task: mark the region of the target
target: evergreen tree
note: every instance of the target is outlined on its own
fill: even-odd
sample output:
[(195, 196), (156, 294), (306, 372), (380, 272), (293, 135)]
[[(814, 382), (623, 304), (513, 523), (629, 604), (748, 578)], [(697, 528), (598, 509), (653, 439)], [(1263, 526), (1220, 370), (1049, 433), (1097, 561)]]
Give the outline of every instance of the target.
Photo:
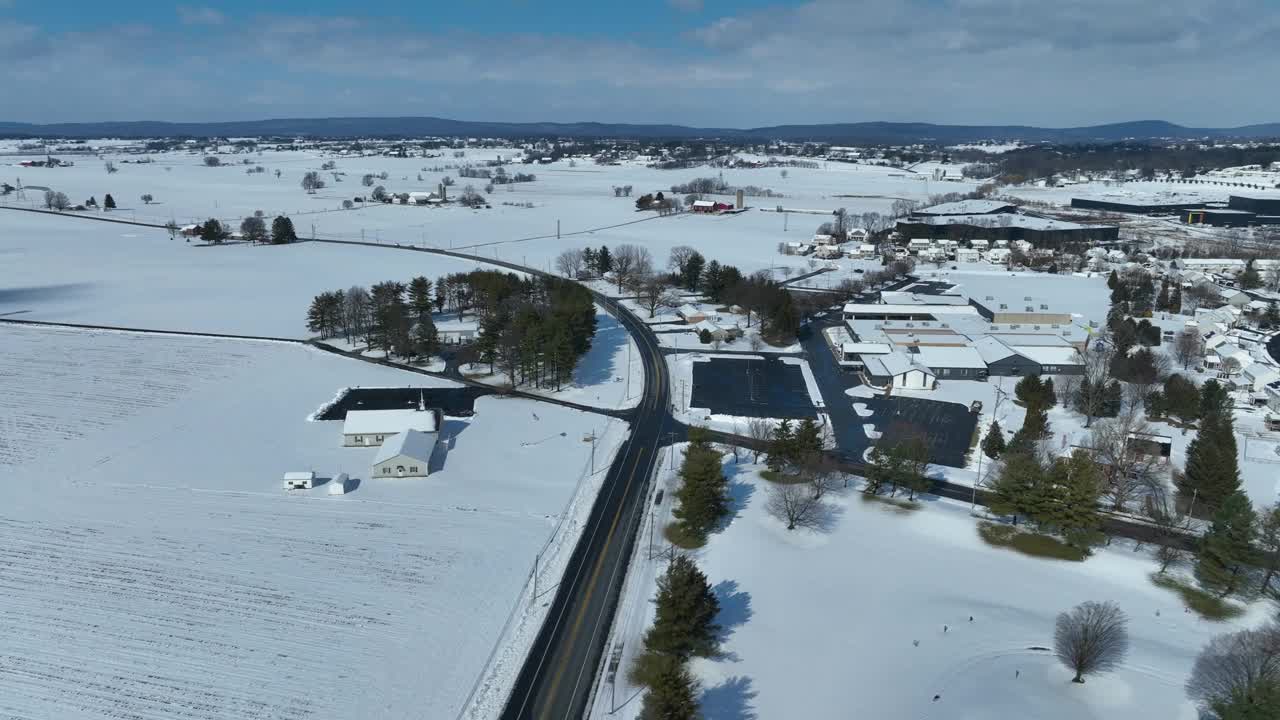
[(718, 636), (719, 628), (714, 621), (720, 610), (718, 601), (706, 577), (690, 558), (682, 554), (674, 556), (665, 573), (657, 579), (658, 590), (655, 601), (655, 619), (644, 640), (645, 651), (673, 656), (683, 661), (695, 657), (713, 657), (719, 650)]
[(200, 233), (201, 239), (208, 243), (221, 243), (228, 237), (228, 233), (222, 224), (216, 219), (210, 218), (201, 226)]
[(1200, 417), (1200, 392), (1193, 382), (1178, 374), (1172, 374), (1165, 380), (1163, 391), (1164, 401), (1167, 414), (1184, 422), (1192, 422)]
[(1169, 292), (1169, 284), (1167, 279), (1162, 278), (1160, 290), (1156, 300), (1156, 309), (1162, 311), (1168, 311), (1170, 299)]
[(1182, 293), (1180, 284), (1174, 284), (1169, 300), (1168, 307), (1168, 311), (1172, 313), (1181, 313), (1182, 309)]
[(1107, 281), (1107, 287), (1111, 290), (1115, 290), (1120, 284), (1120, 282), (1116, 271), (1113, 269), (1109, 275)]
[(701, 720), (702, 716), (698, 700), (699, 686), (684, 663), (672, 656), (658, 655), (648, 661), (647, 683), (648, 690), (643, 699), (639, 715), (639, 720)]
[(109, 193), (104, 196), (103, 206), (104, 210), (109, 210), (116, 209), (117, 205), (110, 193)]
[(1046, 410), (1040, 407), (1029, 408), (1025, 416), (1023, 425), (1015, 434), (1009, 443), (1008, 450), (1013, 451), (1028, 452), (1032, 451), (1037, 443), (1048, 435), (1049, 425)]
[(771, 331), (779, 337), (789, 339), (795, 337), (798, 329), (798, 318), (793, 305), (791, 294), (783, 289), (779, 292), (778, 299), (770, 316), (769, 325)]
[(1041, 378), (1037, 375), (1027, 375), (1018, 382), (1015, 387), (1015, 396), (1026, 408), (1038, 407), (1042, 394)]
[(594, 276), (598, 276), (599, 272), (598, 257), (597, 251), (593, 248), (588, 246), (583, 251), (582, 258), (583, 266), (588, 274)]
[(1059, 528), (1068, 543), (1078, 547), (1085, 547), (1093, 542), (1098, 533), (1101, 521), (1097, 505), (1102, 489), (1102, 477), (1097, 464), (1084, 452), (1077, 450), (1068, 458), (1061, 458), (1055, 463), (1052, 484), (1056, 502), (1053, 511), (1052, 524)]
[(810, 462), (822, 452), (822, 445), (821, 430), (812, 418), (804, 418), (795, 430), (792, 446), (793, 448), (792, 455), (795, 463), (803, 465)]
[(990, 508), (993, 513), (1012, 516), (1016, 525), (1019, 516), (1025, 517), (1033, 510), (1039, 487), (1042, 483), (1043, 470), (1030, 452), (1017, 452), (1012, 449), (1004, 455), (1004, 462), (992, 485)]
[[(1254, 266), (1254, 259), (1250, 258), (1247, 262), (1245, 268), (1237, 278), (1241, 288), (1248, 290), (1259, 288), (1263, 285), (1263, 281), (1258, 271)], [(106, 198), (110, 199), (109, 194)]]
[(997, 420), (993, 420), (983, 441), (981, 449), (984, 454), (989, 458), (995, 460), (1005, 451), (1006, 445), (1002, 429)]
[(1236, 492), (1226, 498), (1215, 514), (1210, 529), (1201, 540), (1201, 546), (1195, 569), (1196, 578), (1207, 591), (1226, 597), (1239, 589), (1243, 580), (1244, 567), (1253, 554), (1251, 546), (1256, 534), (1256, 518), (1249, 500), (1242, 492)]
[(1123, 406), (1123, 389), (1119, 382), (1112, 380), (1106, 387), (1098, 417), (1114, 417), (1118, 416)]
[(424, 276), (417, 276), (412, 279), (408, 286), (408, 306), (414, 321), (420, 323), (425, 319), (430, 320), (433, 305), (432, 284), (430, 280)]
[(429, 357), (435, 355), (439, 350), (440, 343), (437, 329), (429, 313), (420, 318), (414, 326), (413, 342), (415, 354), (421, 357)]
[(699, 252), (694, 252), (686, 261), (682, 271), (682, 284), (687, 290), (695, 291), (699, 288), (702, 274), (706, 263), (705, 259)]
[(714, 450), (704, 435), (691, 431), (690, 443), (685, 452), (679, 474), (682, 483), (676, 493), (679, 504), (673, 514), (687, 535), (701, 543), (729, 511), (728, 483), (724, 476), (720, 454)]
[(612, 271), (612, 256), (607, 246), (602, 245), (597, 256), (597, 265), (600, 276)]
[(724, 279), (720, 263), (712, 259), (706, 266), (702, 273), (699, 290), (714, 302), (720, 302), (724, 289)]
[(297, 241), (297, 236), (291, 219), (282, 215), (277, 217), (272, 221), (271, 236), (271, 242), (274, 244), (285, 244)]
[(767, 465), (775, 472), (779, 472), (792, 463), (795, 456), (795, 445), (793, 433), (789, 419), (785, 419), (775, 427), (772, 438), (769, 443)]

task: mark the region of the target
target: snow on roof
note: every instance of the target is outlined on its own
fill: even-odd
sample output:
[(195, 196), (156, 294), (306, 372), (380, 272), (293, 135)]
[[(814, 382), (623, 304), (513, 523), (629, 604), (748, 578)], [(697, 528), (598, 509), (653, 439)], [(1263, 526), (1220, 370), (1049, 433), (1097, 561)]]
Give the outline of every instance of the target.
[(1014, 208), (1011, 203), (982, 199), (972, 199), (939, 204), (916, 211), (916, 214), (925, 215), (976, 215), (994, 213), (1006, 208)]
[(436, 438), (434, 434), (408, 429), (385, 440), (379, 448), (372, 463), (376, 465), (399, 456), (403, 456), (421, 461), (425, 466), (429, 461), (435, 446)]
[(841, 344), (842, 352), (846, 353), (861, 354), (869, 354), (874, 355), (887, 354), (891, 352), (891, 346), (883, 343), (869, 343), (845, 342)]
[(968, 301), (963, 295), (930, 294), (923, 294), (904, 291), (887, 291), (881, 293), (881, 300), (883, 304), (920, 305), (967, 305)]
[(1190, 258), (1181, 258), (1174, 261), (1183, 267), (1213, 267), (1217, 266), (1232, 267), (1239, 267), (1243, 268), (1247, 263), (1241, 259)]
[(892, 353), (864, 358), (864, 362), (867, 372), (871, 375), (877, 377), (892, 377), (901, 375), (912, 370), (919, 370), (933, 376), (932, 370), (914, 362), (910, 356), (902, 352), (892, 352)]
[(1036, 346), (1011, 346), (1017, 353), (1041, 365), (1073, 365), (1080, 364), (1081, 358), (1078, 352), (1072, 347)]
[(682, 316), (699, 315), (706, 315), (706, 313), (699, 308), (691, 304), (684, 304), (678, 308), (677, 312)]
[(695, 200), (692, 205), (694, 207), (714, 207), (715, 203), (709, 200)]
[(844, 305), (844, 313), (883, 314), (902, 314), (925, 313), (933, 315), (977, 315), (977, 310), (970, 305), (925, 305), (903, 304), (872, 304), (851, 303)]
[(1050, 231), (1055, 230), (1075, 230), (1115, 226), (1095, 225), (1088, 225), (1028, 215), (1007, 213), (994, 215), (980, 214), (927, 215), (912, 218), (911, 222), (917, 222), (932, 225), (964, 225), (993, 228), (1004, 227), (1015, 227), (1027, 229)]
[(916, 358), (920, 363), (933, 369), (944, 368), (961, 368), (984, 369), (988, 366), (976, 348), (965, 346), (958, 347), (948, 346), (920, 346)]
[(289, 472), (285, 472), (282, 479), (286, 481), (293, 480), (313, 480), (315, 476), (314, 471), (291, 471)]
[(979, 354), (984, 362), (988, 364), (994, 363), (1012, 356), (1017, 355), (1017, 353), (994, 336), (985, 336), (980, 338), (974, 343), (973, 347)]
[(393, 409), (391, 410), (352, 410), (347, 412), (343, 428), (343, 434), (391, 434), (410, 429), (426, 432), (434, 432), (438, 430), (436, 426), (436, 412), (413, 409)]

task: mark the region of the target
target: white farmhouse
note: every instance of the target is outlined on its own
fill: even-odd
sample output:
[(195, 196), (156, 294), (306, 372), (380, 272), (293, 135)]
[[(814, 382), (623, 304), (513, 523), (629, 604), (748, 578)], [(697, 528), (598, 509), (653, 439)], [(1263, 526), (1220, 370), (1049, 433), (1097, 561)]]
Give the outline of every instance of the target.
[(391, 436), (382, 444), (374, 458), (371, 474), (371, 478), (385, 478), (426, 477), (429, 473), (429, 463), (436, 444), (437, 433), (420, 431), (409, 429)]
[(417, 409), (365, 410), (352, 410), (347, 412), (343, 429), (345, 447), (376, 447), (382, 445), (387, 438), (407, 430), (413, 430), (426, 433), (439, 433), (442, 412), (437, 409), (426, 409), (421, 406)]

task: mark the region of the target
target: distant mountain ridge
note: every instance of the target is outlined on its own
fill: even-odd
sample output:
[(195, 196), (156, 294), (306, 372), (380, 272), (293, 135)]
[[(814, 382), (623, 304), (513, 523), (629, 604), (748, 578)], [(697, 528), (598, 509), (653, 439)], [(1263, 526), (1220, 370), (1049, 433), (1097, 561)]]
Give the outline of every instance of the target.
[(127, 138), (260, 136), (275, 135), (326, 138), (359, 137), (420, 137), (424, 136), (696, 139), (811, 141), (842, 143), (926, 143), (949, 144), (983, 141), (1067, 142), (1178, 139), (1280, 139), (1280, 122), (1232, 128), (1190, 128), (1163, 121), (1149, 120), (1070, 128), (1047, 128), (1011, 125), (945, 125), (925, 123), (873, 122), (783, 125), (743, 129), (729, 128), (700, 128), (669, 124), (510, 122), (466, 121), (432, 117), (347, 117), (343, 118), (295, 118), (216, 122), (178, 122), (142, 121), (40, 124), (0, 122), (0, 137), (92, 138), (107, 137)]

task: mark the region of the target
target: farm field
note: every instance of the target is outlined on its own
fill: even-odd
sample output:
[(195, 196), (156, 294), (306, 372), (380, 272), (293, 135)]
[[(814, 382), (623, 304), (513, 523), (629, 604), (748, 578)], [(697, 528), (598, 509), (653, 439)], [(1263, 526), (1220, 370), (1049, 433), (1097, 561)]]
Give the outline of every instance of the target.
[[(778, 169), (711, 169), (655, 170), (638, 163), (602, 167), (583, 161), (509, 166), (509, 172), (533, 172), (537, 181), (499, 186), (488, 197), (492, 209), (434, 208), (373, 203), (343, 211), (341, 202), (370, 192), (360, 181), (364, 173), (389, 175), (375, 182), (391, 192), (433, 191), (446, 174), (459, 182), (450, 190), (455, 194), (468, 184), (483, 188), (485, 180), (458, 178), (457, 165), (510, 157), (515, 150), (498, 148), (467, 150), (463, 158), (334, 157), (298, 151), (219, 155), (223, 162), (260, 164), (266, 172), (246, 175), (244, 165), (204, 167), (203, 154), (173, 153), (153, 155), (151, 164), (124, 164), (132, 156), (104, 154), (103, 159), (79, 156), (72, 168), (0, 168), (0, 174), (20, 177), (25, 185), (65, 191), (76, 203), (111, 192), (119, 207), (113, 217), (160, 223), (174, 221), (181, 225), (215, 217), (237, 228), (241, 219), (259, 209), (269, 217), (283, 213), (292, 217), (299, 235), (461, 249), (550, 269), (555, 256), (565, 248), (631, 242), (648, 246), (658, 264), (664, 264), (671, 246), (696, 243), (705, 255), (749, 272), (788, 262), (799, 270), (805, 260), (780, 256), (775, 248), (780, 241), (807, 239), (827, 217), (792, 213), (785, 225), (783, 215), (758, 210), (781, 206), (827, 213), (843, 206), (853, 213), (887, 212), (895, 199), (924, 200), (931, 194), (971, 191), (977, 183), (929, 180), (935, 167), (957, 176), (961, 166), (925, 163), (909, 171), (863, 164), (825, 163), (817, 169), (789, 168), (785, 179)], [(783, 196), (747, 198), (754, 210), (737, 216), (656, 218), (653, 213), (636, 213), (634, 198), (697, 178), (719, 175), (731, 184), (766, 187)], [(344, 180), (334, 183), (331, 173), (323, 172), (328, 186), (310, 195), (299, 187), (303, 172), (319, 169), (326, 160), (334, 160)], [(26, 202), (10, 198), (8, 203), (38, 207), (43, 191), (30, 190)], [(633, 185), (632, 198), (614, 197), (613, 186)], [(102, 164), (113, 160), (119, 172), (107, 175)], [(146, 192), (156, 197), (151, 205), (138, 200)], [(641, 220), (645, 222), (590, 232)]]
[[(459, 712), (493, 651), (523, 616), (535, 553), (543, 551), (543, 584), (552, 581), (562, 545), (570, 546), (600, 476), (587, 475), (590, 447), (581, 436), (595, 431), (598, 463), (626, 436), (625, 423), (523, 400), (479, 398), (472, 417), (446, 419), (431, 477), (384, 481), (367, 477), (373, 450), (341, 447), (341, 422), (309, 422), (310, 415), (349, 385), (441, 387), (447, 383), (283, 343), (12, 326), (0, 328), (6, 371), (0, 375), (0, 481), (7, 499), (0, 509), (0, 542), (9, 552), (0, 574), (5, 601), (0, 616), (0, 715), (27, 718), (219, 718), (452, 717)], [(288, 493), (279, 487), (282, 472), (308, 469), (325, 479), (346, 471), (357, 483), (348, 496), (330, 496), (326, 487)]]

